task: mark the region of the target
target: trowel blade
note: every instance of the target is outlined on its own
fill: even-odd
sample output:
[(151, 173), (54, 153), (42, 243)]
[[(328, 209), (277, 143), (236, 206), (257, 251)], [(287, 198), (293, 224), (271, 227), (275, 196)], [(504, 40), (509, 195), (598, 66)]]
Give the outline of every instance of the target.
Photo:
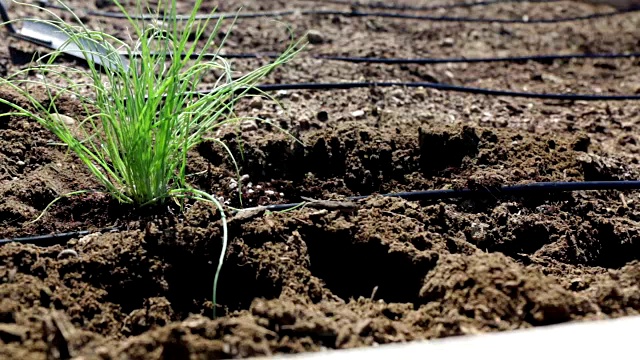
[[(50, 48), (54, 50), (58, 50), (64, 53), (108, 68), (112, 70), (122, 69), (126, 71), (129, 64), (128, 60), (119, 54), (112, 52), (110, 53), (107, 47), (96, 42), (91, 42), (83, 39), (79, 39), (82, 45), (82, 49), (75, 42), (70, 41), (70, 37), (54, 25), (43, 22), (25, 20), (21, 29), (17, 31), (17, 35), (24, 39)], [(85, 52), (90, 59), (86, 58), (82, 50)]]

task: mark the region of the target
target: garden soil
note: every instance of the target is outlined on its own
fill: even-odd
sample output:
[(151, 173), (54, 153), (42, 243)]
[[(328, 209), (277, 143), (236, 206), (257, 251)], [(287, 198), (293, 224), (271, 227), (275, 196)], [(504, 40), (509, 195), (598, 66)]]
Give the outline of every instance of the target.
[[(282, 107), (267, 98), (249, 98), (238, 103), (238, 115), (262, 118), (214, 133), (229, 146), (240, 166), (240, 175), (220, 145), (207, 141), (189, 154), (190, 183), (221, 198), (228, 205), (229, 237), (213, 320), (212, 281), (222, 247), (221, 213), (203, 203), (187, 204), (183, 211), (172, 204), (142, 210), (120, 205), (102, 193), (78, 159), (56, 144), (53, 136), (33, 121), (17, 116), (0, 117), (0, 239), (91, 230), (51, 246), (11, 243), (0, 246), (0, 359), (214, 359), (341, 349), (634, 315), (640, 311), (640, 192), (607, 191), (503, 196), (496, 186), (542, 181), (628, 180), (640, 177), (640, 105), (636, 102), (573, 102), (485, 96), (398, 87), (323, 91), (290, 91), (273, 94)], [(633, 52), (640, 46), (640, 13), (631, 13), (598, 19), (551, 24), (515, 24), (444, 22), (334, 16), (285, 16), (277, 22), (265, 18), (239, 20), (225, 45), (228, 53), (282, 51), (291, 39), (312, 30), (311, 43), (296, 59), (265, 78), (266, 83), (321, 81), (428, 81), (507, 90), (565, 93), (635, 94), (640, 92), (640, 61), (634, 58), (540, 62), (416, 65), (355, 64), (313, 59), (312, 54), (393, 57), (472, 57), (587, 52)], [(610, 9), (562, 1), (546, 3), (503, 3), (486, 6), (409, 13), (457, 16), (541, 19), (583, 15)], [(376, 195), (394, 192), (450, 188), (488, 189), (490, 195), (465, 199), (410, 201)], [(325, 8), (349, 10), (349, 6), (315, 1), (229, 1), (219, 6), (221, 11)], [(9, 38), (0, 45), (0, 73), (4, 76), (24, 68), (26, 60), (47, 50)], [(235, 213), (230, 209), (300, 201), (302, 197), (327, 200), (282, 213), (257, 209)], [(127, 25), (119, 20), (80, 16), (86, 23), (127, 39)], [(78, 122), (88, 115), (76, 100), (67, 97), (57, 104), (61, 112)], [(239, 59), (232, 62), (239, 73), (263, 63), (266, 59)], [(44, 12), (12, 6), (10, 17), (47, 16)], [(6, 87), (0, 89), (0, 98), (24, 105), (26, 100)], [(73, 190), (97, 191), (60, 199), (34, 222), (52, 200)], [(344, 200), (351, 195), (375, 195), (355, 203)], [(79, 8), (96, 7), (92, 2), (68, 1)], [(189, 11), (190, 2), (180, 2), (182, 12)], [(101, 10), (117, 10), (101, 0)], [(67, 59), (68, 65), (82, 67), (82, 62)]]

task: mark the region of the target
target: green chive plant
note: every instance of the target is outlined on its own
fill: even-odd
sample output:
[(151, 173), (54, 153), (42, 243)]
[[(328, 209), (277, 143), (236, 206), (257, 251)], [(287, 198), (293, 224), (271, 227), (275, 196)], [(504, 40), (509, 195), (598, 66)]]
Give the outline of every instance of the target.
[[(38, 20), (68, 36), (67, 50), (74, 46), (84, 55), (88, 68), (68, 67), (55, 60), (63, 54), (64, 47), (40, 58), (31, 66), (6, 79), (0, 79), (0, 86), (10, 87), (29, 100), (30, 106), (22, 106), (0, 98), (0, 102), (14, 110), (1, 116), (25, 116), (36, 121), (55, 134), (66, 147), (82, 161), (108, 194), (121, 202), (138, 206), (163, 203), (172, 200), (180, 203), (187, 199), (209, 202), (221, 212), (223, 231), (223, 246), (213, 284), (213, 298), (215, 315), (217, 285), (227, 245), (227, 227), (223, 206), (215, 197), (190, 185), (186, 171), (188, 152), (203, 141), (211, 140), (220, 143), (230, 155), (229, 149), (210, 135), (221, 126), (245, 120), (234, 113), (234, 106), (238, 100), (255, 92), (257, 83), (277, 67), (291, 60), (305, 45), (295, 41), (277, 58), (270, 63), (238, 77), (233, 76), (231, 65), (220, 52), (228, 35), (219, 37), (225, 19), (221, 17), (214, 21), (196, 17), (204, 0), (196, 0), (188, 19), (177, 20), (176, 0), (160, 1), (156, 10), (159, 20), (135, 20), (117, 0), (113, 0), (128, 21), (130, 39), (122, 40), (103, 32), (90, 29), (72, 11), (73, 25), (64, 21), (53, 12), (40, 7), (52, 20)], [(58, 112), (59, 102), (68, 97), (78, 99), (89, 116), (74, 124)], [(195, 93), (205, 76), (215, 74), (215, 82), (207, 94)], [(44, 89), (46, 100), (40, 99), (31, 91), (35, 87)], [(90, 190), (81, 190), (63, 196), (79, 194)], [(139, 0), (137, 10), (144, 9)], [(37, 77), (27, 76), (36, 72)]]

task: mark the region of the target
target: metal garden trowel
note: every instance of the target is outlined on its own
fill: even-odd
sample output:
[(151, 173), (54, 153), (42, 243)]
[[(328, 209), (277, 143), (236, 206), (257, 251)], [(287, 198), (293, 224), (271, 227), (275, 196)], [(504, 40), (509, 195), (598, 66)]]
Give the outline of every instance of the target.
[(55, 50), (60, 51), (68, 55), (85, 60), (88, 60), (83, 53), (82, 48), (93, 63), (115, 70), (121, 67), (126, 70), (128, 69), (128, 60), (118, 53), (110, 52), (107, 47), (99, 43), (97, 40), (91, 42), (80, 38), (81, 47), (71, 40), (69, 36), (53, 25), (43, 22), (28, 20), (22, 21), (22, 29), (16, 29), (10, 19), (7, 12), (11, 0), (0, 0), (0, 18), (10, 35), (19, 39), (23, 40)]

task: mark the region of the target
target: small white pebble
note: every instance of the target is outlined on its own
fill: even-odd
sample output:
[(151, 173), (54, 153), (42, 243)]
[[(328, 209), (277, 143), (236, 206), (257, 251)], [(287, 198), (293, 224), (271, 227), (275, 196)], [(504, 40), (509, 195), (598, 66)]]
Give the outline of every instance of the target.
[(20, 160), (15, 163), (19, 166), (24, 166), (25, 164), (25, 162), (21, 160)]
[(265, 190), (264, 194), (265, 193), (267, 195), (273, 195), (276, 193), (272, 190)]
[(251, 194), (255, 192), (254, 191), (253, 189), (249, 189), (248, 191), (247, 189), (247, 193)]
[(358, 110), (351, 112), (351, 114), (352, 116), (357, 118), (360, 117), (364, 116), (365, 112), (362, 110)]
[(51, 114), (50, 116), (55, 120), (63, 122), (64, 124), (69, 126), (75, 124), (76, 120), (68, 116), (60, 114)]

